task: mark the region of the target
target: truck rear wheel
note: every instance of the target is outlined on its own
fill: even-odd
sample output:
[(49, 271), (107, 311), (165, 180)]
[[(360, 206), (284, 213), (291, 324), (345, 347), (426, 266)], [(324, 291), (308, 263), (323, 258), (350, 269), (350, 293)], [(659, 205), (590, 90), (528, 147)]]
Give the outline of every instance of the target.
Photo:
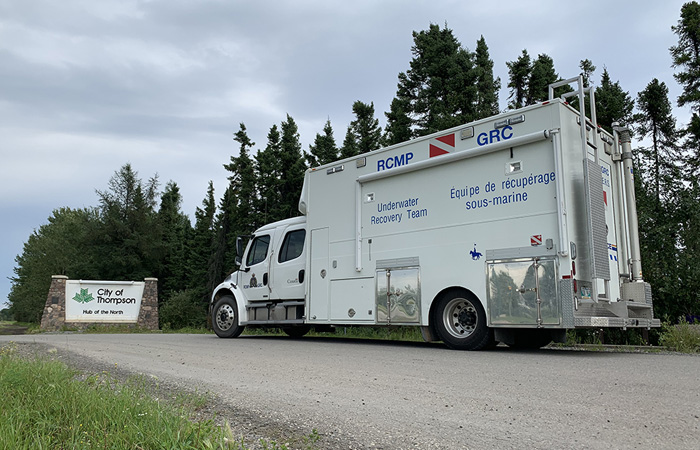
[(434, 317), (435, 327), (440, 338), (449, 348), (461, 350), (479, 350), (487, 347), (492, 340), (490, 331), (486, 324), (486, 317), (482, 306), (475, 296), (465, 291), (450, 291), (440, 297), (436, 306)]
[(216, 303), (213, 309), (212, 316), (212, 322), (214, 330), (217, 336), (221, 338), (234, 338), (239, 336), (243, 331), (245, 327), (239, 325), (239, 321), (237, 305), (235, 299), (231, 296), (222, 296)]

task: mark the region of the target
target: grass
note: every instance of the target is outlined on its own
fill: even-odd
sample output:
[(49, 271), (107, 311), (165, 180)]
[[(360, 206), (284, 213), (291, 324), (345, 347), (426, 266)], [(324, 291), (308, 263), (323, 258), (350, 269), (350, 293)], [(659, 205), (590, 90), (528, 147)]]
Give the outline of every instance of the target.
[(696, 353), (700, 352), (700, 324), (691, 324), (683, 321), (676, 325), (664, 325), (660, 340), (661, 344), (672, 350), (685, 353)]
[(11, 321), (0, 321), (0, 334), (22, 334), (20, 333), (28, 334), (37, 333), (40, 331), (39, 324), (35, 323), (27, 323)]
[[(3, 395), (3, 405), (0, 411), (0, 442), (2, 448), (23, 449), (98, 449), (130, 450), (149, 449), (247, 449), (243, 440), (234, 437), (228, 424), (217, 426), (213, 420), (195, 421), (190, 420), (195, 411), (208, 402), (205, 396), (194, 394), (182, 394), (166, 401), (151, 397), (142, 379), (136, 378), (124, 383), (118, 382), (107, 373), (85, 375), (69, 368), (61, 362), (36, 359), (23, 359), (16, 354), (15, 346), (0, 347), (0, 391)], [(262, 440), (260, 446), (270, 450), (285, 450), (287, 446)], [(315, 431), (306, 438), (306, 448), (312, 448), (319, 435)]]
[[(348, 338), (378, 340), (424, 342), (419, 327), (407, 326), (395, 326), (391, 327), (351, 326), (344, 327), (339, 325), (334, 332), (318, 332), (313, 330), (309, 332), (307, 336), (318, 337), (325, 337)], [(280, 328), (246, 328), (243, 334), (255, 336), (287, 336)]]

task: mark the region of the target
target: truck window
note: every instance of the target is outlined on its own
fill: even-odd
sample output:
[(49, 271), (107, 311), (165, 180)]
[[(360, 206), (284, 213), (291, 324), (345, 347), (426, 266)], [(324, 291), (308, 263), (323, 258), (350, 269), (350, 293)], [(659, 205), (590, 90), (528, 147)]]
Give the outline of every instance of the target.
[(291, 231), (285, 235), (278, 260), (279, 263), (281, 263), (292, 260), (298, 257), (302, 254), (304, 246), (305, 229)]
[(270, 235), (263, 235), (255, 238), (252, 244), (246, 260), (246, 265), (251, 266), (259, 263), (263, 261), (266, 257), (270, 241)]

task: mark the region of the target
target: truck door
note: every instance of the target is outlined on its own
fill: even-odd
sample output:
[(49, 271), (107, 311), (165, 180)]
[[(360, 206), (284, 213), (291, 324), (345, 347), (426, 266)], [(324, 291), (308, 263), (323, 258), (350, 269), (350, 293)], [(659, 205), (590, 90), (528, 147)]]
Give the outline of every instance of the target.
[(329, 267), (329, 228), (311, 229), (310, 250), (311, 253), (310, 258), (309, 281), (308, 320), (311, 322), (320, 322), (329, 320), (329, 284), (330, 274), (328, 273)]
[(305, 294), (305, 287), (304, 283), (306, 275), (305, 270), (306, 259), (305, 244), (306, 232), (304, 228), (305, 224), (301, 224), (294, 227), (287, 228), (281, 241), (281, 244), (277, 254), (272, 256), (272, 268), (271, 272), (272, 278), (270, 285), (271, 291), (271, 298), (284, 300), (293, 299), (303, 299)]
[(269, 287), (269, 260), (271, 237), (268, 233), (263, 235), (255, 236), (250, 246), (246, 255), (245, 266), (242, 271), (242, 284), (246, 297), (250, 301), (261, 300), (265, 300), (269, 299), (270, 290)]

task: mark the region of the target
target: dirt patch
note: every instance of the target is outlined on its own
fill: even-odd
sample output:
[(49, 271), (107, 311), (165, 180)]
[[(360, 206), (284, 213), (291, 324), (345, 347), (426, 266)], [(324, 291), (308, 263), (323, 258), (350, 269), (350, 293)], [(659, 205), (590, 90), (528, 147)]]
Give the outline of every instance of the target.
[(26, 334), (28, 328), (22, 326), (11, 324), (0, 324), (0, 335), (21, 335)]

